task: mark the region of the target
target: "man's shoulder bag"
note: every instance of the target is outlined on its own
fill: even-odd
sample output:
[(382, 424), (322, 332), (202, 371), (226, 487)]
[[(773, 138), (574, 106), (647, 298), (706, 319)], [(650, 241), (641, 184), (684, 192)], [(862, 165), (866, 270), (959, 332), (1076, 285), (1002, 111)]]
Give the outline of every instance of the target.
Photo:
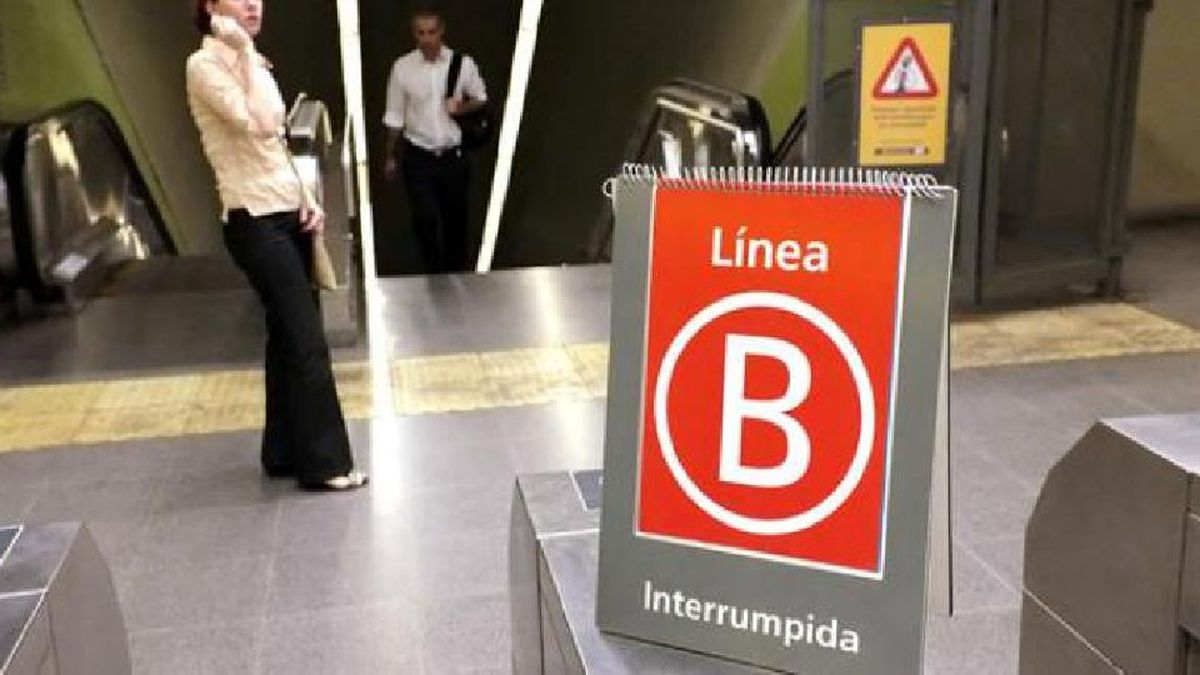
[[(464, 114), (453, 116), (461, 131), (461, 143), (463, 148), (468, 150), (484, 145), (490, 141), (495, 121), (493, 112), (489, 103), (485, 102), (480, 108)], [(446, 90), (448, 98), (453, 96), (457, 86), (462, 67), (463, 53), (459, 51), (454, 51), (448, 74)]]

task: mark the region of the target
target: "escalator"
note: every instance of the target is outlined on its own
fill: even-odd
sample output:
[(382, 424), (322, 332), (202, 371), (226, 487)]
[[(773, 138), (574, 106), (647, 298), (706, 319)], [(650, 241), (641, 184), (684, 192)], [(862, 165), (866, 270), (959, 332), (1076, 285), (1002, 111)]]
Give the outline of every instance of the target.
[[(678, 175), (682, 167), (801, 167), (806, 165), (809, 118), (807, 106), (800, 108), (777, 143), (772, 146), (772, 135), (763, 105), (754, 96), (687, 79), (676, 79), (652, 92), (648, 102), (648, 110), (632, 135), (624, 156), (624, 162), (660, 166), (670, 175)], [(852, 70), (835, 73), (824, 83), (823, 115), (828, 122), (821, 137), (818, 157), (837, 159), (836, 166), (853, 165), (853, 146), (848, 141), (854, 134), (856, 78)], [(591, 261), (609, 261), (611, 254), (612, 212), (606, 201), (591, 233), (588, 251)]]
[[(22, 125), (0, 131), (0, 150), (5, 160), (0, 188), (0, 319), (8, 325), (49, 316), (79, 316), (97, 298), (128, 298), (177, 293), (250, 292), (245, 279), (225, 253), (180, 256), (117, 127), (102, 106), (85, 103)], [(361, 267), (354, 199), (352, 142), (349, 121), (335, 138), (323, 102), (300, 99), (289, 114), (289, 140), (302, 176), (327, 211), (327, 240), (341, 288), (322, 293), (322, 308), (331, 345), (352, 345), (361, 333), (362, 301)]]
[(98, 105), (85, 104), (12, 130), (6, 151), (5, 176), (9, 189), (11, 247), (20, 287), (41, 304), (63, 303), (68, 309), (77, 311), (99, 292), (115, 271), (130, 262), (172, 253), (169, 242), (137, 172), (130, 169), (133, 164), (110, 118)]
[[(647, 104), (648, 112), (643, 116), (626, 147), (624, 162), (662, 166), (668, 175), (679, 176), (683, 167), (754, 167), (772, 165), (774, 154), (768, 122), (762, 104), (753, 97), (704, 83), (686, 79), (676, 79), (652, 91)], [(589, 235), (586, 256), (592, 262), (611, 262), (611, 238), (614, 224), (611, 204), (605, 199)]]

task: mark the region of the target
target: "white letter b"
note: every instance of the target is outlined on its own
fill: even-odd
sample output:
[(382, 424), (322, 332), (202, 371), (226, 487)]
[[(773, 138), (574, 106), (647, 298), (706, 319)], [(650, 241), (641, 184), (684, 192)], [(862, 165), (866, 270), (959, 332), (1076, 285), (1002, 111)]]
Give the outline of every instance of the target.
[[(811, 388), (812, 373), (809, 359), (793, 344), (776, 338), (731, 334), (726, 339), (719, 478), (723, 482), (756, 487), (781, 487), (793, 484), (806, 473), (810, 459), (812, 442), (802, 425), (788, 414), (806, 398)], [(786, 439), (786, 455), (781, 463), (772, 467), (756, 467), (743, 465), (742, 430), (745, 418), (768, 422), (783, 431)], [(745, 363), (749, 355), (770, 357), (782, 363), (789, 372), (786, 392), (779, 399), (751, 400), (745, 399)]]

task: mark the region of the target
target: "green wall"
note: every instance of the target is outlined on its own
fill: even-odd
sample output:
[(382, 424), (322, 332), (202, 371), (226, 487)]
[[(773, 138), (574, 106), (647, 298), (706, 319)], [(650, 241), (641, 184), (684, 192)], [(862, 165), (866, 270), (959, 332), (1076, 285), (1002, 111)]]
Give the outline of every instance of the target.
[[(213, 178), (188, 109), (185, 90), (185, 61), (201, 42), (191, 18), (192, 3), (185, 0), (0, 0), (0, 123), (21, 123), (80, 101), (95, 100), (114, 117), (180, 254), (214, 253), (222, 249), (218, 202)], [(331, 0), (281, 0), (267, 3), (266, 21), (258, 46), (271, 60), (287, 103), (301, 90), (330, 104), (335, 128), (340, 130), (345, 110), (335, 5)]]
[[(179, 249), (183, 251), (196, 245), (197, 239), (180, 222), (176, 200), (170, 199), (159, 175), (152, 168), (151, 156), (109, 70), (98, 56), (97, 45), (76, 0), (0, 0), (0, 69), (4, 74), (0, 82), (0, 123), (19, 123), (40, 117), (51, 111), (82, 101), (94, 100), (108, 110), (124, 136), (153, 197)], [(110, 3), (117, 9), (122, 3)]]
[(1195, 213), (1200, 206), (1200, 100), (1185, 73), (1200, 60), (1200, 44), (1195, 34), (1200, 24), (1200, 4), (1193, 0), (1157, 0), (1147, 20), (1134, 145), (1130, 207), (1135, 215), (1168, 215), (1176, 213)]
[(757, 94), (767, 113), (773, 143), (777, 143), (793, 120), (798, 109), (808, 100), (808, 88), (809, 2), (797, 0), (789, 10), (782, 14), (772, 51), (767, 52), (768, 57), (758, 82), (749, 89)]

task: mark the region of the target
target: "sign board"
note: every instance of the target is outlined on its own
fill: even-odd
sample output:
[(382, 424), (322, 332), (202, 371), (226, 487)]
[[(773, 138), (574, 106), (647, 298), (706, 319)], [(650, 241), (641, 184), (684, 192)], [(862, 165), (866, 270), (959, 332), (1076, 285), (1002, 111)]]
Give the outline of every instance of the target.
[(946, 160), (952, 38), (952, 25), (948, 23), (904, 23), (887, 25), (871, 24), (863, 27), (860, 40), (859, 83), (859, 164), (863, 166), (919, 166), (943, 164)]
[(929, 495), (949, 278), (954, 206), (953, 190), (939, 189), (924, 198), (863, 185), (823, 186), (626, 179), (617, 180), (614, 292), (597, 617), (601, 629), (758, 665), (805, 673), (918, 673), (922, 656)]

